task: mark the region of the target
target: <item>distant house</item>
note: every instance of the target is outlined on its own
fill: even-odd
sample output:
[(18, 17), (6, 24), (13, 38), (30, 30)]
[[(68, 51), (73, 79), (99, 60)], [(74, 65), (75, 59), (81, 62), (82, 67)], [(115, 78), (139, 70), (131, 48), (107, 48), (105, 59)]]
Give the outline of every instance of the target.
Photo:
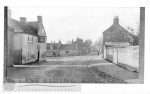
[(70, 43), (72, 44), (64, 44), (60, 45), (60, 56), (71, 56), (78, 55), (78, 49), (76, 44)]
[(77, 46), (75, 43), (66, 44), (62, 44), (60, 40), (58, 43), (53, 42), (55, 43), (50, 42), (52, 43), (47, 43), (47, 56), (71, 56), (78, 55), (78, 51)]
[(57, 43), (53, 42), (55, 43), (50, 42), (52, 43), (47, 43), (47, 54), (46, 52), (47, 56), (60, 56), (60, 47), (61, 43)]
[[(13, 45), (12, 45), (14, 52), (13, 50), (14, 58), (14, 64), (23, 64), (38, 61), (45, 61), (46, 59), (46, 39), (47, 39), (41, 16), (37, 16), (38, 21), (32, 22), (27, 22), (26, 18), (24, 17), (20, 17), (20, 21), (18, 21), (14, 19), (10, 18), (12, 17), (10, 15), (8, 18), (8, 26), (12, 28), (14, 32), (13, 41)], [(9, 15), (11, 14), (10, 12)]]

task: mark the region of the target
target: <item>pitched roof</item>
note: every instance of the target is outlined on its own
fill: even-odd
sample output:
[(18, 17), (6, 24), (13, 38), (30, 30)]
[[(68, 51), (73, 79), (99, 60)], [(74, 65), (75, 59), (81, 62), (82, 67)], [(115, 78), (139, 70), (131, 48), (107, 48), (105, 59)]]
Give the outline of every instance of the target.
[(107, 29), (103, 32), (103, 42), (128, 42), (133, 43), (133, 39), (134, 41), (133, 37), (135, 36), (137, 36), (131, 33), (123, 27), (118, 23), (115, 23), (112, 25)]
[(59, 45), (61, 44), (57, 43), (47, 43), (47, 48), (50, 50), (51, 49), (55, 50), (59, 50)]
[(113, 24), (113, 25), (109, 27), (109, 28), (104, 31), (105, 32), (116, 32), (121, 31), (129, 35), (133, 36), (133, 34), (131, 33), (119, 24)]
[(52, 43), (47, 43), (47, 49), (49, 49), (50, 50), (52, 46), (53, 48), (51, 49), (56, 50), (76, 50), (76, 45), (74, 44), (64, 44), (54, 43), (50, 44)]
[(58, 50), (59, 50), (59, 45), (61, 44), (57, 43), (53, 43), (53, 45), (52, 43), (53, 49)]
[[(7, 24), (11, 27), (14, 27), (15, 29), (22, 30), (22, 34), (23, 33), (29, 34), (37, 36), (38, 34), (38, 26), (36, 21), (36, 23), (32, 23), (32, 24), (29, 22), (25, 23), (25, 24), (18, 21), (14, 19), (10, 18), (9, 19), (9, 24)], [(21, 33), (21, 32), (20, 31), (20, 33)]]
[(74, 44), (64, 44), (60, 45), (60, 50), (76, 50), (76, 45)]

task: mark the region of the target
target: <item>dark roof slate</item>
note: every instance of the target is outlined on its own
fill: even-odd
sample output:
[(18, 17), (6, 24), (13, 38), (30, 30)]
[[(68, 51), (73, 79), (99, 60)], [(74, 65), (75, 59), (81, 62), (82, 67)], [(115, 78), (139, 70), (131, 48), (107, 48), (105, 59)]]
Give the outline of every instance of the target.
[(113, 24), (113, 25), (109, 27), (109, 28), (104, 31), (104, 33), (107, 32), (116, 32), (121, 31), (131, 36), (135, 35), (131, 33), (119, 24)]
[(60, 50), (76, 50), (76, 45), (74, 44), (63, 44), (60, 46)]
[(53, 47), (53, 50), (76, 50), (76, 45), (74, 44), (64, 44), (54, 43), (50, 44), (52, 43), (47, 43), (47, 47), (50, 51), (51, 47)]
[(7, 25), (11, 26), (9, 27), (14, 27), (16, 29), (22, 30), (22, 33), (30, 34), (33, 35), (38, 36), (38, 24), (39, 23), (35, 22), (30, 23), (30, 22), (25, 23), (25, 24), (18, 21), (14, 19), (10, 18), (9, 22), (11, 23)]

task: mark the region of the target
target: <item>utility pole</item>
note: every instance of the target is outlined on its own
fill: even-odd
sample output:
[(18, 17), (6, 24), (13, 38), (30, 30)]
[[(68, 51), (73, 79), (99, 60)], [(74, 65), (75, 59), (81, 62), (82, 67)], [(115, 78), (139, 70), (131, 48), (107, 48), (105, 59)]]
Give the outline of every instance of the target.
[(140, 29), (139, 42), (139, 78), (143, 80), (144, 80), (144, 45), (145, 47), (144, 39), (145, 35), (144, 37), (145, 31), (145, 7), (140, 7)]
[(7, 77), (7, 65), (8, 59), (7, 61), (8, 57), (8, 30), (7, 32), (8, 26), (8, 22), (7, 24), (8, 20), (7, 11), (8, 9), (5, 5), (4, 10), (4, 81), (3, 79), (4, 83)]

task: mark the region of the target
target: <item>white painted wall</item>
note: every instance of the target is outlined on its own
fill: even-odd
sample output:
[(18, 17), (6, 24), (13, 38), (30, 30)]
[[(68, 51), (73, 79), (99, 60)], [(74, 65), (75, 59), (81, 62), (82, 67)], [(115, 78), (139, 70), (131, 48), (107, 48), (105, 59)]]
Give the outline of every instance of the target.
[(15, 33), (14, 36), (14, 45), (13, 46), (14, 50), (22, 50), (23, 46), (23, 34), (21, 33)]
[[(25, 56), (26, 60), (22, 60), (23, 65), (24, 63), (28, 63), (33, 62), (37, 60), (37, 54), (38, 56), (37, 52), (38, 54), (37, 46), (38, 40), (37, 36), (35, 36), (27, 34), (23, 34), (22, 38), (23, 36), (23, 40), (22, 43), (23, 41), (22, 55), (23, 56)], [(28, 59), (28, 50), (32, 51), (31, 52), (31, 54), (35, 55), (36, 58), (32, 59), (34, 58)], [(28, 42), (28, 36), (32, 36), (33, 38), (33, 42), (31, 43)]]
[[(46, 59), (46, 43), (38, 43), (39, 46), (40, 44), (40, 59), (38, 60), (42, 61), (45, 61)], [(45, 55), (45, 57), (42, 56)]]
[(118, 49), (118, 62), (124, 64), (128, 65), (135, 68), (139, 68), (139, 46), (128, 46), (130, 47), (122, 48)]
[(113, 62), (113, 63), (118, 64), (127, 68), (131, 67), (130, 68), (130, 69), (138, 71), (139, 67), (139, 46), (127, 46), (123, 48), (119, 47), (121, 48), (114, 48), (112, 47), (106, 48), (106, 59)]

